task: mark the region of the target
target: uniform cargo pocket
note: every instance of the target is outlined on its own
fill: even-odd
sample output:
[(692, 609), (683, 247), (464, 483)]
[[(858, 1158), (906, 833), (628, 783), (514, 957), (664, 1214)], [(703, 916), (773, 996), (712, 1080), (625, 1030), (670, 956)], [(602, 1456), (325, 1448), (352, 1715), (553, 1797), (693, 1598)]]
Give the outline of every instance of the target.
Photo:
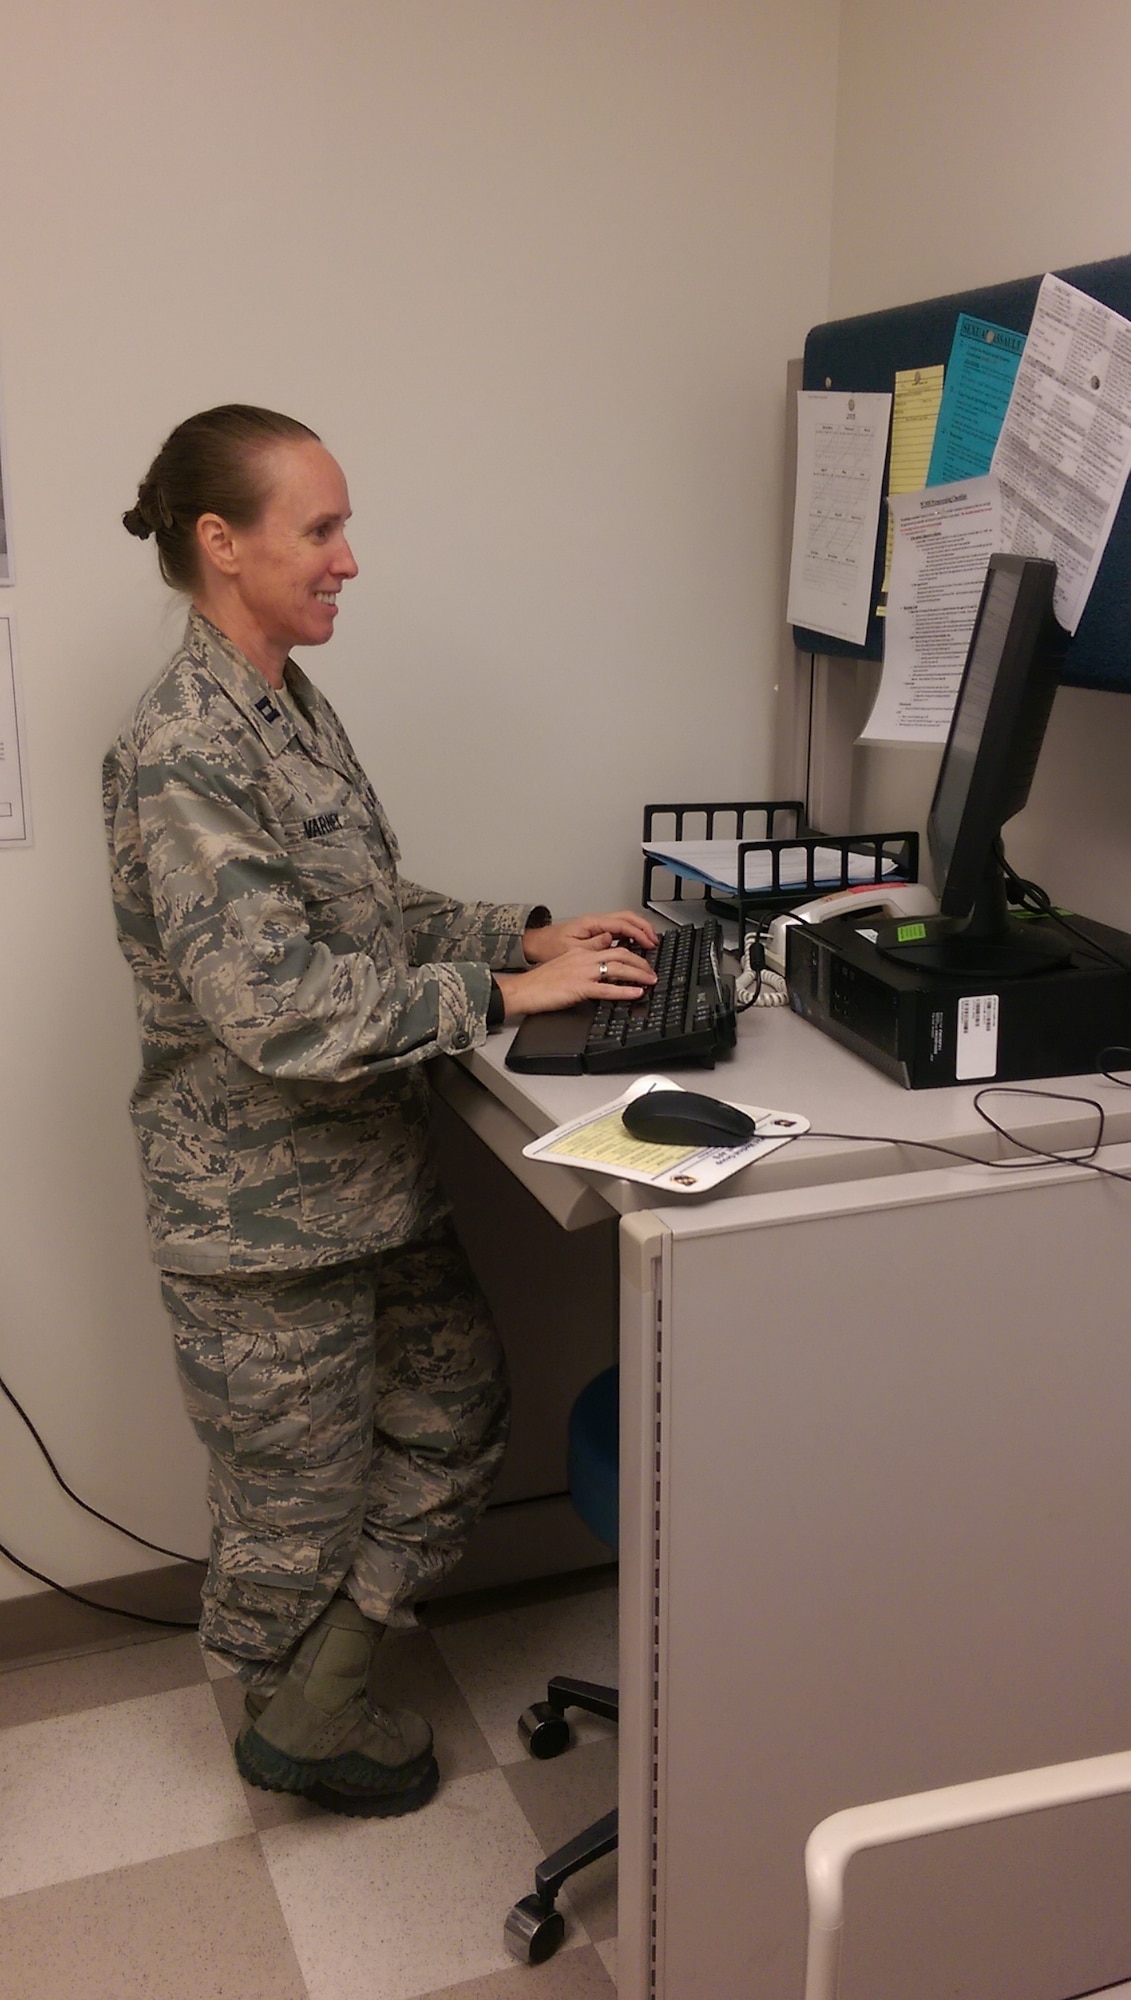
[(282, 1534), (275, 1536), (253, 1535), (228, 1527), (217, 1554), (216, 1568), (223, 1577), (272, 1589), (285, 1588), (296, 1591), (311, 1591), (318, 1585), (321, 1544), (312, 1537)]
[[(351, 1458), (368, 1447), (371, 1436), (373, 1397), (372, 1310), (355, 1284), (311, 1279), (308, 1288), (280, 1286), (269, 1299), (262, 1294), (241, 1300), (202, 1301), (203, 1287), (195, 1287), (193, 1323), (174, 1317), (176, 1358), (188, 1413), (199, 1436), (216, 1455), (237, 1470), (264, 1474)], [(213, 1304), (204, 1324), (199, 1306)]]

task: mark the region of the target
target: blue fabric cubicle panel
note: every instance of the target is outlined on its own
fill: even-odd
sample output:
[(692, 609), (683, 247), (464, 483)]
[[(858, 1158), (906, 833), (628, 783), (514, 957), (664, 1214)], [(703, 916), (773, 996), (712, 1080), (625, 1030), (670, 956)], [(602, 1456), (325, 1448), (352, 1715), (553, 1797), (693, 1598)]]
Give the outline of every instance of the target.
[[(1027, 334), (1041, 283), (1041, 275), (818, 326), (809, 333), (804, 352), (803, 387), (844, 391), (893, 391), (896, 371), (948, 362), (958, 314), (966, 313)], [(1080, 623), (1067, 651), (1063, 681), (1095, 688), (1131, 692), (1131, 484), (1130, 480)], [(1131, 255), (1059, 271), (1066, 281), (1131, 320)], [(802, 627), (794, 627), (795, 641), (802, 650), (875, 659), (882, 657), (883, 623), (872, 610), (865, 642), (857, 646)], [(881, 587), (885, 541), (886, 508), (882, 508), (871, 599), (874, 608)]]

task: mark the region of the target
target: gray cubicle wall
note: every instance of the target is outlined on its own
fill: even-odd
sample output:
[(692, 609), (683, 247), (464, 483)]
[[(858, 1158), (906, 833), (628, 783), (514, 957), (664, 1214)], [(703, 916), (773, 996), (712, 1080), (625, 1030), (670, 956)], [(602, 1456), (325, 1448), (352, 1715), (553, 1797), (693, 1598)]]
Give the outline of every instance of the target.
[[(796, 2000), (802, 1991), (806, 1928), (803, 1847), (810, 1828), (831, 1811), (904, 1792), (1122, 1749), (1131, 1741), (1131, 1599), (1125, 1586), (1131, 1510), (1128, 1190), (1066, 1168), (1020, 1169), (1015, 1176), (957, 1167), (657, 1213), (666, 1241), (656, 1266), (662, 1318), (645, 1295), (624, 1325), (637, 1406), (656, 1438), (641, 1451), (641, 1485), (657, 1466), (659, 1504), (622, 1505), (622, 1591), (639, 1581), (644, 1615), (621, 1661), (623, 1798), (652, 1809), (622, 1853), (622, 1949), (629, 2000)], [(1131, 1800), (1123, 1798), (863, 1856), (848, 1872), (842, 2000), (1055, 2000), (1131, 1977), (1131, 1903), (1126, 1886)], [(656, 1927), (647, 1966), (648, 1910), (655, 1894)], [(1110, 1158), (1126, 1173), (1131, 1147)]]

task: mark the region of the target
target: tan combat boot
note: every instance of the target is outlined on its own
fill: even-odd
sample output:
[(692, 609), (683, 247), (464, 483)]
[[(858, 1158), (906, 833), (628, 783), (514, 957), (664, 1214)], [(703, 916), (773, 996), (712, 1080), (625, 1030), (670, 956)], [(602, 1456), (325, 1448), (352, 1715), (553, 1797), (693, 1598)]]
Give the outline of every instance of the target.
[(249, 1691), (246, 1704), (249, 1716), (234, 1745), (236, 1762), (244, 1778), (260, 1788), (301, 1794), (328, 1810), (353, 1816), (393, 1816), (425, 1804), (437, 1788), (438, 1776), (429, 1724), (411, 1711), (382, 1709), (367, 1698), (366, 1687), (372, 1656), (381, 1631), (346, 1594), (339, 1594), (302, 1639), (278, 1685)]

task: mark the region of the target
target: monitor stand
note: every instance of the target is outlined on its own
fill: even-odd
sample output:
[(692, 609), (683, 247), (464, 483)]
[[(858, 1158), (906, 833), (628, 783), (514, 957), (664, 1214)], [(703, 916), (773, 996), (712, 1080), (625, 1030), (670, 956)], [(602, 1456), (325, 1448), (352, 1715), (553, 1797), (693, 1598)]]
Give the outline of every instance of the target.
[(1028, 978), (1070, 963), (1073, 948), (1069, 939), (1035, 921), (1009, 916), (1004, 876), (995, 862), (988, 871), (970, 918), (961, 921), (944, 916), (883, 923), (876, 927), (875, 948), (892, 960), (944, 975), (1005, 980)]

